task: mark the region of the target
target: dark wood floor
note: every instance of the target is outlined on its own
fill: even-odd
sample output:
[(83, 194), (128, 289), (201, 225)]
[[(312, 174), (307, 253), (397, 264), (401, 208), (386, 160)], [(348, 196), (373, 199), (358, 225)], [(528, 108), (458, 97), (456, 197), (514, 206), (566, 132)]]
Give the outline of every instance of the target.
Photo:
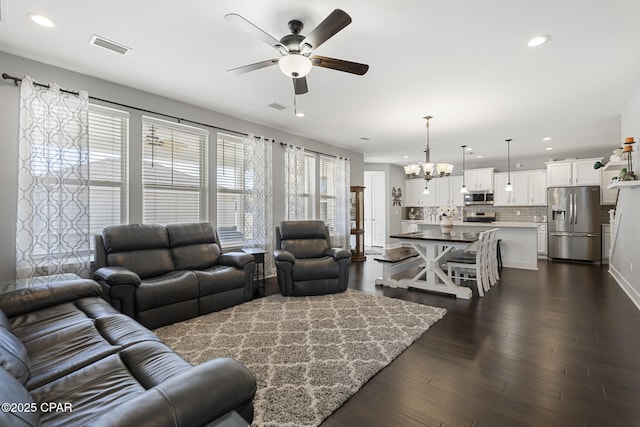
[[(380, 266), (369, 256), (367, 262), (351, 264), (350, 287), (372, 293), (447, 308), (448, 313), (394, 361), (374, 377), (323, 423), (323, 427), (348, 426), (640, 426), (640, 312), (609, 275), (606, 266), (539, 261), (539, 271), (504, 268), (500, 282), (483, 298), (478, 298), (475, 288), (472, 300), (462, 300), (420, 291), (374, 287), (374, 279), (382, 274)], [(274, 280), (269, 280), (268, 293), (277, 292)]]

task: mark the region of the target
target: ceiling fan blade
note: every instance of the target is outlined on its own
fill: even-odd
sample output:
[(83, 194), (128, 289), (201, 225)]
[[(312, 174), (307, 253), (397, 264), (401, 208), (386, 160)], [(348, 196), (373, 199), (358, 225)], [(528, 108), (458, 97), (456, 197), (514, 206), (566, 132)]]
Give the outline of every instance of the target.
[(279, 40), (258, 27), (238, 14), (233, 13), (225, 15), (225, 19), (229, 22), (237, 26), (241, 29), (272, 47), (277, 49), (285, 54), (288, 50), (285, 46), (281, 44)]
[(302, 77), (298, 78), (293, 78), (292, 81), (293, 79), (294, 90), (296, 95), (300, 95), (304, 94), (308, 92), (308, 88), (307, 84), (306, 77)]
[(311, 57), (312, 64), (315, 66), (323, 67), (358, 75), (365, 75), (370, 67), (366, 64), (359, 63), (343, 60), (327, 57), (315, 55), (316, 56)]
[(300, 43), (302, 53), (309, 53), (317, 48), (334, 35), (352, 22), (351, 17), (345, 12), (340, 9), (336, 9), (331, 13)]
[(270, 66), (274, 65), (278, 63), (279, 59), (271, 59), (247, 65), (227, 70), (227, 72), (234, 74), (242, 74)]

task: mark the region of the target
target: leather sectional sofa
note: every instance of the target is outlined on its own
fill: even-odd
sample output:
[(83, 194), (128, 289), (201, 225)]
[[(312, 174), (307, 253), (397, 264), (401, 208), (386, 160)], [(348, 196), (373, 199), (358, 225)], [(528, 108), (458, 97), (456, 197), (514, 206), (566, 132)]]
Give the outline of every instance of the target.
[(101, 235), (96, 236), (95, 247), (94, 278), (104, 288), (104, 297), (118, 310), (152, 329), (230, 307), (250, 300), (254, 292), (253, 276), (255, 264), (251, 255), (238, 252), (222, 253), (217, 234), (210, 223), (182, 223), (169, 225), (147, 224), (134, 224), (111, 226), (104, 229)]
[(249, 424), (253, 417), (252, 401), (256, 390), (255, 378), (243, 365), (232, 359), (221, 357), (194, 367), (176, 354), (151, 332), (127, 316), (120, 313), (100, 297), (103, 288), (95, 281), (79, 279), (18, 290), (0, 296), (0, 402), (4, 403), (0, 412), (0, 425), (5, 426), (179, 426), (195, 426), (206, 425), (232, 411), (237, 411)]

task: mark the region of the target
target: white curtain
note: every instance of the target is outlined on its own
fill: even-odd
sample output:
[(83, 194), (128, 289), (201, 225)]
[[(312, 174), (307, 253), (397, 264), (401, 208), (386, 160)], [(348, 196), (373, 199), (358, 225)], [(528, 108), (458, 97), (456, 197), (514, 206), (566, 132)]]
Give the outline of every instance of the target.
[(23, 278), (72, 272), (84, 277), (89, 277), (90, 246), (89, 217), (88, 95), (84, 90), (77, 95), (63, 92), (54, 83), (48, 88), (35, 85), (32, 79), (27, 76), (22, 80), (20, 96), (19, 166), (16, 245), (16, 278)]
[(244, 247), (260, 247), (266, 251), (264, 268), (266, 276), (271, 276), (275, 274), (275, 264), (272, 256), (274, 247), (273, 212), (272, 153), (272, 142), (251, 137), (243, 139), (243, 153), (245, 177), (244, 206), (243, 226), (244, 230)]
[(308, 219), (307, 204), (307, 199), (305, 198), (306, 186), (306, 180), (305, 165), (306, 159), (304, 149), (289, 145), (285, 147), (285, 171), (286, 177), (285, 181), (286, 213), (287, 220), (303, 220)]
[(346, 249), (350, 249), (350, 213), (349, 209), (350, 197), (350, 160), (337, 157), (334, 162), (335, 186), (336, 208), (335, 231), (336, 235), (335, 241), (332, 241), (332, 245), (336, 247), (342, 247)]

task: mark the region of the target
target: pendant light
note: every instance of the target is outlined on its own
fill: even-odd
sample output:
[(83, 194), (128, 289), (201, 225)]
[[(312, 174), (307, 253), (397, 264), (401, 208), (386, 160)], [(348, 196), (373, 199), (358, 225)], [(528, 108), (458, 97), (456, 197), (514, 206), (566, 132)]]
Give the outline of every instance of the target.
[(511, 185), (510, 178), (510, 143), (512, 139), (506, 139), (506, 140), (508, 147), (508, 182), (505, 188), (505, 191), (508, 192), (512, 192), (513, 190), (513, 186)]
[(462, 150), (463, 154), (462, 165), (462, 170), (463, 182), (459, 192), (462, 194), (466, 194), (469, 192), (465, 184), (465, 161), (466, 145), (461, 145)]

